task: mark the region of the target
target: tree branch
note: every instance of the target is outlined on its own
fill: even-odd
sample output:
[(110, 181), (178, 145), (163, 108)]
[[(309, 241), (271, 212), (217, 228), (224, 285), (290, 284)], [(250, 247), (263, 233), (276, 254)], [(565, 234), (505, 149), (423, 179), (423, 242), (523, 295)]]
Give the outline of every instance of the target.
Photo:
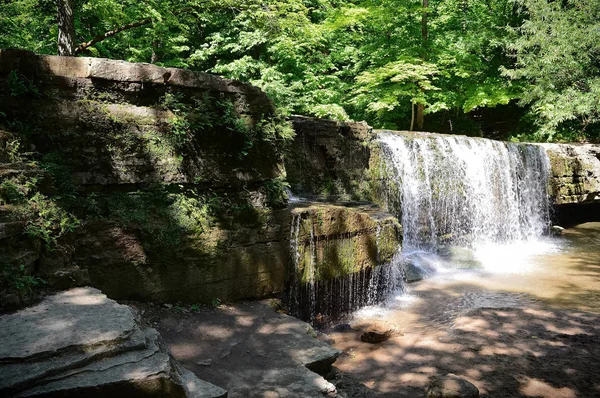
[[(74, 52), (74, 56), (84, 51), (90, 47), (110, 37), (114, 36), (123, 31), (146, 25), (152, 23), (153, 19), (149, 17), (138, 21), (126, 24), (114, 29), (108, 31), (102, 34), (97, 35), (89, 41), (80, 43)], [(223, 9), (228, 8), (232, 10), (236, 10), (236, 7), (229, 7), (222, 5), (218, 5), (214, 7), (204, 8), (194, 6), (186, 7), (174, 12), (173, 15), (176, 16), (186, 13), (196, 11), (206, 11), (214, 8), (217, 9)]]
[(74, 53), (78, 54), (97, 43), (102, 41), (119, 33), (126, 30), (138, 27), (152, 23), (152, 18), (146, 18), (136, 22), (130, 23), (96, 36), (92, 40), (79, 44)]
[[(85, 42), (79, 44), (75, 50), (75, 54), (78, 54), (84, 51), (88, 48), (110, 37), (114, 36), (123, 31), (142, 26), (152, 23), (153, 19), (149, 17), (138, 21), (123, 25), (117, 28), (108, 31), (102, 34), (95, 36), (92, 40)], [(194, 11), (197, 7), (186, 7), (172, 13), (175, 16)]]

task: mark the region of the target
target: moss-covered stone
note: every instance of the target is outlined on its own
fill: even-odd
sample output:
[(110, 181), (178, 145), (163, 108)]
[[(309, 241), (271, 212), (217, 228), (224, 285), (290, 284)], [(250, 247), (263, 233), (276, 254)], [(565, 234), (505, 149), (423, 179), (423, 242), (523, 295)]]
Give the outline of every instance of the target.
[(589, 203), (594, 201), (600, 199), (600, 146), (596, 145), (545, 144), (544, 145), (550, 161), (549, 191), (554, 200), (555, 204), (562, 205), (580, 203)]
[(297, 261), (296, 267), (297, 279), (304, 284), (348, 276), (366, 269), (370, 269), (389, 262), (401, 245), (401, 228), (395, 218), (372, 207), (355, 207), (320, 204), (315, 204), (304, 207), (297, 207), (292, 210), (293, 230), (292, 239), (295, 246)]
[(296, 134), (294, 141), (285, 160), (288, 179), (293, 192), (303, 196), (324, 198), (330, 200), (358, 200), (369, 201), (373, 199), (371, 193), (370, 184), (366, 174), (369, 167), (370, 147), (372, 136), (370, 127), (365, 123), (346, 123), (302, 117), (292, 117), (292, 121)]
[[(104, 59), (39, 56), (26, 51), (1, 50), (0, 58), (0, 128), (11, 131), (0, 133), (0, 162), (14, 162), (15, 154), (32, 163), (32, 169), (49, 175), (49, 189), (42, 194), (37, 184), (28, 184), (37, 190), (22, 197), (29, 202), (39, 190), (42, 196), (35, 206), (48, 205), (55, 215), (72, 215), (82, 224), (73, 231), (56, 234), (63, 224), (55, 217), (46, 225), (40, 211), (25, 221), (25, 230), (33, 226), (48, 226), (39, 230), (35, 251), (36, 272), (49, 280), (62, 270), (75, 268), (88, 272), (91, 285), (101, 288), (112, 297), (162, 301), (205, 302), (269, 296), (283, 290), (289, 249), (284, 237), (288, 222), (288, 212), (279, 208), (285, 203), (282, 153), (292, 130), (264, 93), (251, 85), (201, 73)], [(0, 251), (16, 263), (23, 257), (9, 250), (14, 239), (34, 240), (21, 233), (13, 237), (12, 220), (0, 220)], [(10, 73), (27, 81), (32, 90), (16, 94), (7, 86)], [(0, 184), (16, 176), (28, 174), (30, 170), (15, 170), (0, 164)], [(39, 243), (46, 238), (54, 240), (52, 249)], [(0, 202), (0, 213), (8, 206)], [(14, 193), (7, 182), (8, 195)], [(21, 146), (15, 151), (14, 139)]]

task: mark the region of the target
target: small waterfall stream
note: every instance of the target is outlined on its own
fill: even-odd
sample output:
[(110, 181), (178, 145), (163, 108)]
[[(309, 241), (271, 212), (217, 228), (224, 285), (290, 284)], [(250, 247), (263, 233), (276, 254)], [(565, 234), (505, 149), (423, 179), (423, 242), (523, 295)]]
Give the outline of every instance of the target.
[[(315, 236), (315, 222), (308, 213), (293, 214), (290, 231), (290, 251), (292, 267), (290, 269), (289, 286), (286, 292), (285, 301), (293, 314), (312, 323), (325, 323), (352, 312), (362, 307), (377, 304), (386, 298), (392, 293), (402, 288), (398, 264), (400, 253), (393, 257), (389, 263), (382, 264), (372, 268), (363, 268), (356, 272), (324, 280), (317, 279), (318, 269), (318, 244), (322, 251), (330, 245), (336, 245), (343, 241), (349, 242), (352, 238), (350, 235), (324, 238)], [(378, 253), (380, 243), (380, 225), (377, 225), (375, 248)], [(301, 267), (302, 258), (309, 259), (303, 263), (305, 268)], [(304, 227), (304, 238), (301, 232)], [(379, 257), (377, 263), (380, 264)]]
[[(525, 249), (534, 249), (537, 241), (548, 229), (550, 217), (550, 207), (547, 189), (549, 168), (549, 161), (543, 147), (537, 145), (509, 143), (485, 139), (422, 133), (410, 134), (398, 134), (384, 131), (378, 134), (386, 167), (389, 210), (400, 216), (404, 234), (403, 252), (406, 258), (416, 253), (421, 260), (427, 257), (423, 253), (448, 255), (472, 262), (481, 262), (484, 267), (502, 266), (497, 260), (495, 264), (486, 260), (498, 256), (504, 250), (521, 252)], [(426, 262), (430, 269), (444, 259), (429, 256)]]

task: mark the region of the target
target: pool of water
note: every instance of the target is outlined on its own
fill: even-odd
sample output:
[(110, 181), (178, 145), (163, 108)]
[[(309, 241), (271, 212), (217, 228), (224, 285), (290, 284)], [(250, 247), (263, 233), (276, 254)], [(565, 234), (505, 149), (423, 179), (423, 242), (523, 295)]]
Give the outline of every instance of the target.
[(448, 328), (456, 317), (473, 308), (505, 308), (526, 306), (533, 303), (544, 303), (559, 308), (567, 308), (600, 313), (600, 223), (586, 223), (563, 231), (562, 236), (512, 245), (480, 247), (473, 251), (468, 260), (478, 262), (476, 267), (465, 267), (464, 255), (459, 255), (462, 260), (454, 263), (446, 257), (440, 256), (422, 257), (433, 274), (422, 281), (407, 285), (406, 291), (391, 297), (385, 304), (364, 308), (353, 315), (353, 321), (361, 323), (384, 320), (403, 330), (417, 330), (421, 328)]
[[(587, 223), (564, 231), (563, 236), (526, 244), (480, 248), (473, 253), (464, 252), (453, 253), (460, 261), (448, 261), (448, 257), (419, 254), (427, 266), (436, 269), (427, 279), (407, 285), (404, 293), (393, 296), (385, 304), (363, 308), (349, 319), (352, 328), (335, 329), (328, 335), (342, 353), (335, 366), (351, 375), (382, 397), (398, 398), (423, 396), (423, 392), (435, 375), (452, 373), (465, 377), (478, 387), (483, 397), (518, 397), (569, 398), (599, 396), (600, 386), (597, 376), (599, 346), (600, 277), (600, 223)], [(390, 339), (380, 344), (361, 343), (360, 333), (371, 328), (395, 331)]]

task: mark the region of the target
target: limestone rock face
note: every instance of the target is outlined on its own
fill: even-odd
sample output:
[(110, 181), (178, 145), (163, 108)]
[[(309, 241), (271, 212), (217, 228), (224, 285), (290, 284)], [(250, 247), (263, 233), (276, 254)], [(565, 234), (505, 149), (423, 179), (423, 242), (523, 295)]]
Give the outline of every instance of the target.
[[(20, 50), (0, 50), (0, 108), (9, 120), (21, 122), (24, 128), (13, 132), (10, 126), (0, 126), (0, 182), (14, 180), (24, 185), (33, 179), (50, 202), (72, 196), (72, 205), (58, 207), (78, 216), (81, 221), (73, 232), (64, 235), (58, 243), (65, 250), (44, 251), (42, 240), (23, 233), (29, 220), (15, 219), (9, 205), (0, 200), (0, 258), (16, 268), (23, 264), (27, 277), (35, 267), (37, 275), (56, 288), (61, 289), (89, 284), (100, 289), (112, 298), (168, 302), (209, 303), (216, 298), (229, 301), (270, 296), (283, 290), (288, 253), (284, 230), (287, 223), (280, 220), (281, 208), (271, 205), (269, 194), (279, 206), (282, 192), (273, 187), (282, 174), (283, 164), (279, 140), (267, 140), (267, 127), (285, 127), (266, 94), (252, 85), (193, 71), (98, 58), (46, 56)], [(36, 94), (11, 95), (7, 76), (14, 74), (34, 85)], [(29, 160), (48, 159), (53, 170), (46, 172)], [(15, 142), (30, 154), (17, 161), (13, 155)], [(6, 288), (0, 280), (0, 296), (13, 293), (14, 287)], [(42, 191), (45, 176), (49, 181), (49, 189)]]
[(33, 397), (52, 397), (73, 396), (100, 397), (108, 395), (142, 397), (152, 396), (193, 397), (225, 397), (227, 391), (197, 379), (194, 375), (179, 366), (171, 357), (158, 332), (150, 328), (143, 329), (132, 309), (109, 299), (98, 290), (91, 288), (77, 288), (47, 297), (38, 304), (18, 312), (0, 317), (0, 396)]
[(292, 217), (291, 238), (298, 247), (298, 267), (302, 274), (301, 280), (305, 282), (311, 277), (307, 274), (311, 262), (315, 262), (315, 276), (317, 280), (326, 280), (348, 275), (389, 262), (400, 247), (402, 239), (402, 229), (396, 218), (374, 206), (360, 206), (320, 203), (297, 204), (291, 211)]
[(372, 137), (372, 128), (365, 123), (348, 123), (297, 116), (293, 116), (292, 120), (296, 136), (289, 155), (285, 160), (287, 175), (293, 192), (311, 197), (319, 197), (328, 199), (355, 200), (368, 200), (372, 199), (366, 171), (369, 167), (370, 151), (369, 143)]
[(549, 157), (551, 165), (551, 172), (549, 184), (550, 189), (550, 193), (555, 199), (555, 203), (558, 205), (578, 203), (587, 203), (596, 201), (600, 201), (600, 145), (595, 145), (587, 144), (583, 145), (571, 144), (543, 144)]
[(290, 250), (290, 276), (286, 293), (286, 303), (294, 315), (306, 320), (324, 323), (367, 304), (373, 304), (383, 298), (393, 286), (394, 281), (388, 278), (392, 260), (400, 248), (402, 239), (402, 229), (396, 218), (373, 205), (313, 203), (295, 203), (291, 211)]

